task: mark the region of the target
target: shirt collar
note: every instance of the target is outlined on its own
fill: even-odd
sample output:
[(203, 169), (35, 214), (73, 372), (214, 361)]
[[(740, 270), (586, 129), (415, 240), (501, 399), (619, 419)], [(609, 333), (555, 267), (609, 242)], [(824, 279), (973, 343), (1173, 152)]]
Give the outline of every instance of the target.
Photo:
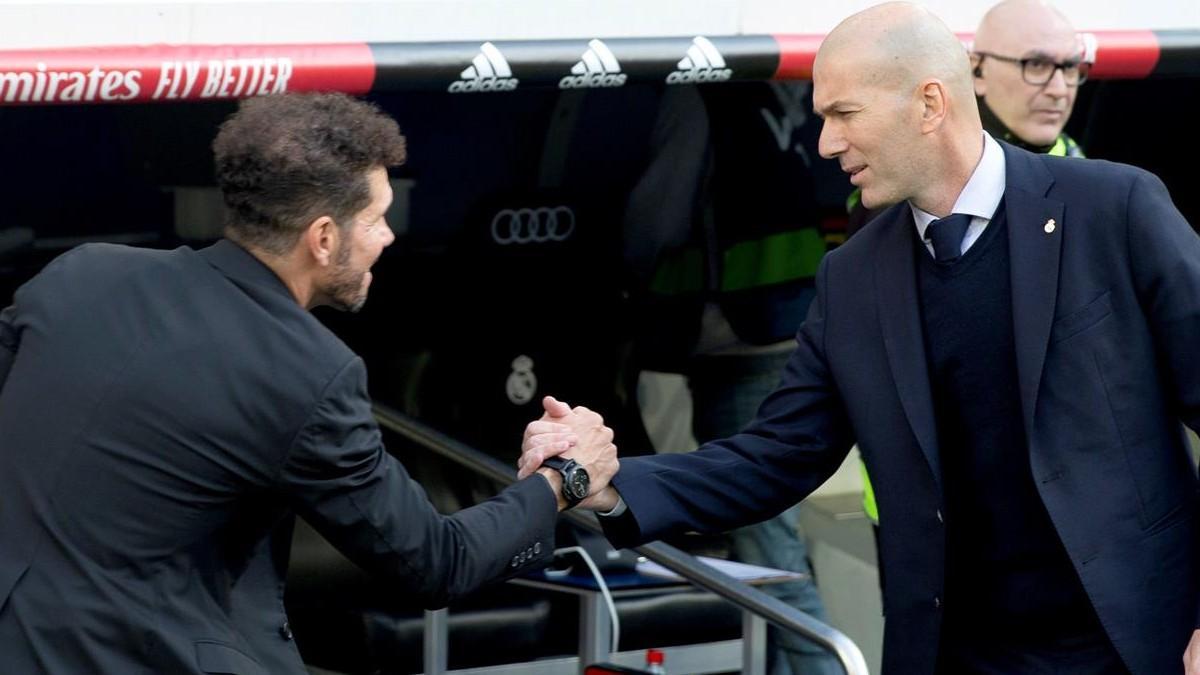
[[(968, 214), (985, 221), (990, 220), (1002, 200), (1006, 184), (1005, 175), (1006, 165), (1003, 151), (995, 140), (986, 132), (982, 132), (984, 148), (981, 158), (970, 178), (955, 202), (952, 213)], [(924, 240), (925, 229), (937, 217), (913, 205), (910, 200), (909, 204), (919, 236)]]

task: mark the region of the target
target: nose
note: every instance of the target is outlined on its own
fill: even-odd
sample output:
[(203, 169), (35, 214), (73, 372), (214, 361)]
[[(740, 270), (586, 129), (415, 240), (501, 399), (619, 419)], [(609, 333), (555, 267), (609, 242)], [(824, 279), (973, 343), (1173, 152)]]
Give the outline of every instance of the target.
[(396, 235), (386, 220), (383, 223), (383, 233), (384, 240), (383, 247), (385, 248), (391, 245), (396, 240)]
[(818, 143), (818, 149), (820, 156), (826, 159), (831, 159), (845, 152), (847, 145), (844, 136), (838, 128), (838, 125), (830, 120), (826, 119), (822, 125)]

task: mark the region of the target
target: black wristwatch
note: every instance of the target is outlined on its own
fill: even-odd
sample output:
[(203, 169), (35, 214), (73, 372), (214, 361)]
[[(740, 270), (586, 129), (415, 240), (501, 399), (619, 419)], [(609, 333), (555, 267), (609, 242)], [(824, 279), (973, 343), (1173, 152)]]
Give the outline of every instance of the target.
[(543, 465), (559, 472), (562, 477), (562, 493), (567, 503), (567, 509), (572, 508), (588, 496), (590, 487), (590, 477), (585, 468), (573, 459), (554, 456), (544, 460)]

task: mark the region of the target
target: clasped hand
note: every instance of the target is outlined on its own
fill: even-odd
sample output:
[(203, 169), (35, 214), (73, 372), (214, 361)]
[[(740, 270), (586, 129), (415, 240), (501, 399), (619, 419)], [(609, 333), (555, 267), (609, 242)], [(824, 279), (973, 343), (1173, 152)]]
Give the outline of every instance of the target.
[(582, 508), (600, 511), (612, 510), (618, 502), (617, 492), (608, 484), (619, 469), (616, 446), (612, 443), (614, 431), (605, 425), (600, 415), (582, 406), (572, 408), (565, 403), (548, 396), (542, 400), (545, 412), (541, 418), (527, 425), (523, 439), (522, 452), (518, 462), (519, 478), (530, 476), (540, 468), (545, 459), (558, 455), (574, 460), (587, 469), (590, 480), (589, 496), (578, 505)]

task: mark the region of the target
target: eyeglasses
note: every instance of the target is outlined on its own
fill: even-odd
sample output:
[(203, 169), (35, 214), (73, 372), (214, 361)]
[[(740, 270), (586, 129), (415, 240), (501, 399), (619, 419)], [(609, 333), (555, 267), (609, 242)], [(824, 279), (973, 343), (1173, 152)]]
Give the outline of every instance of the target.
[(989, 52), (975, 51), (982, 57), (988, 57), (1001, 61), (1020, 64), (1023, 79), (1025, 83), (1036, 86), (1046, 85), (1053, 77), (1056, 70), (1062, 70), (1065, 85), (1072, 87), (1077, 86), (1086, 80), (1091, 64), (1080, 60), (1070, 60), (1062, 62), (1055, 62), (1039, 56), (1021, 59), (997, 55)]

